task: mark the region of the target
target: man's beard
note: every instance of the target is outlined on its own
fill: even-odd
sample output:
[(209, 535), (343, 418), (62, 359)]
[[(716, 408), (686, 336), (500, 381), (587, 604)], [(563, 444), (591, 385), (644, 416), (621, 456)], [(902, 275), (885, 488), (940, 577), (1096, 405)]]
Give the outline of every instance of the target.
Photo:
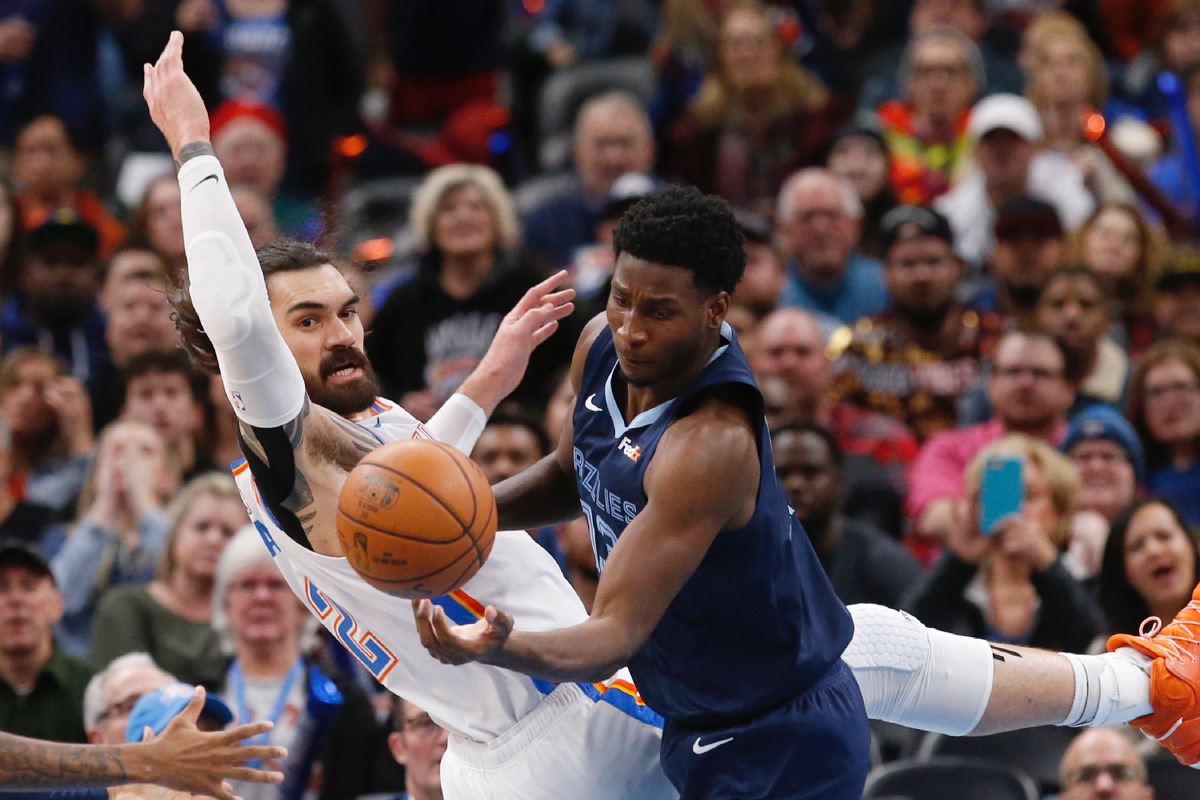
[[(379, 381), (364, 353), (353, 346), (332, 351), (323, 358), (316, 379), (306, 376), (306, 388), (311, 401), (341, 416), (347, 417), (367, 410), (378, 396), (380, 389)], [(363, 372), (360, 377), (348, 383), (332, 384), (328, 380), (334, 372), (347, 366), (358, 367)]]

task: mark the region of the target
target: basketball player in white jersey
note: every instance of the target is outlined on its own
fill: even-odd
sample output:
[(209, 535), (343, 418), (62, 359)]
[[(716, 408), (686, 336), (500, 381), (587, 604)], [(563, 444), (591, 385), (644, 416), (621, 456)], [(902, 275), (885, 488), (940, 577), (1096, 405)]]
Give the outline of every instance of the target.
[[(156, 65), (146, 65), (144, 96), (178, 164), (189, 275), (176, 302), (183, 341), (198, 363), (219, 370), (237, 416), (247, 464), (234, 470), (254, 524), (291, 587), (335, 636), (390, 690), (423, 708), (452, 734), (442, 768), (446, 798), (617, 800), (665, 799), (676, 796), (659, 767), (660, 719), (641, 703), (623, 672), (604, 684), (549, 684), (487, 665), (446, 666), (426, 653), (408, 605), (363, 583), (342, 556), (333, 521), (337, 496), (348, 472), (362, 455), (385, 441), (430, 435), (469, 454), (490, 410), (519, 381), (530, 352), (570, 309), (570, 292), (556, 291), (561, 274), (532, 289), (504, 320), (491, 350), (458, 393), (424, 426), (395, 405), (376, 397), (353, 291), (323, 253), (298, 242), (264, 249), (260, 265), (212, 150), (204, 104), (181, 67), (182, 34), (174, 33)], [(855, 638), (843, 656), (854, 672), (871, 717), (960, 736), (1048, 724), (1105, 725), (1152, 719), (1174, 738), (1195, 731), (1196, 694), (1178, 666), (1194, 652), (1185, 620), (1168, 627), (1169, 635), (1128, 642), (1132, 647), (1099, 656), (1062, 655), (1023, 648), (992, 649), (989, 643), (929, 630), (908, 615), (875, 606), (854, 606)], [(578, 624), (588, 616), (555, 564), (524, 532), (500, 532), (488, 561), (462, 589), (438, 600), (432, 633), (449, 644), (467, 646), (494, 622), (489, 605), (510, 610), (517, 629), (538, 631)], [(1200, 615), (1196, 602), (1181, 614)]]

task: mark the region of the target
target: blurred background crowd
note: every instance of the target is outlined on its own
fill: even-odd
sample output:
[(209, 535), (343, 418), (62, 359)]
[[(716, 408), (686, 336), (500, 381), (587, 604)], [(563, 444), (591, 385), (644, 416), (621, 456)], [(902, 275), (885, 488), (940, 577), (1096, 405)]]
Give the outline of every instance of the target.
[[(276, 739), (294, 750), (284, 788), (245, 787), (246, 798), (441, 797), (436, 771), (446, 737), (423, 711), (382, 695), (341, 647), (318, 632), (254, 535), (226, 466), (239, 457), (233, 416), (218, 384), (194, 370), (176, 343), (166, 286), (184, 262), (178, 188), (170, 158), (140, 99), (141, 63), (155, 60), (171, 29), (185, 31), (184, 65), (209, 105), (214, 146), (256, 246), (282, 236), (314, 241), (336, 253), (364, 299), (369, 354), (389, 396), (425, 420), (479, 362), (505, 312), (540, 277), (564, 267), (579, 295), (578, 312), (536, 353), (525, 381), (491, 420), (472, 455), (495, 483), (548, 453), (574, 400), (563, 376), (579, 329), (606, 305), (615, 221), (638, 199), (666, 184), (691, 184), (726, 198), (740, 214), (748, 265), (729, 315), (764, 391), (780, 478), (843, 600), (904, 608), (931, 626), (1008, 643), (1084, 652), (1156, 615), (1168, 621), (1191, 597), (1200, 562), (1200, 0), (0, 0), (0, 630), (0, 730), (64, 740), (119, 741), (132, 700), (176, 677), (209, 685), (241, 715), (278, 721)], [(882, 771), (933, 764), (950, 754), (988, 757), (1067, 797), (1145, 797), (1149, 780), (1163, 800), (1200, 791), (1149, 749), (1118, 737), (1035, 731), (972, 747), (877, 725), (875, 746)], [(996, 453), (1024, 462), (1024, 506), (991, 537), (978, 530), (981, 462)], [(533, 532), (588, 604), (598, 579), (585, 523)]]

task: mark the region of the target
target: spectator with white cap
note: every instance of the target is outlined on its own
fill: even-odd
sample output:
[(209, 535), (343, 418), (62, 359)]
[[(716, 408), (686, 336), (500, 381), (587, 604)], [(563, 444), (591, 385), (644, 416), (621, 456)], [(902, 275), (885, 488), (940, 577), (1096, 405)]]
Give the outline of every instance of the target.
[(960, 255), (978, 271), (987, 265), (994, 244), (993, 231), (997, 209), (1007, 201), (1025, 195), (1044, 200), (1054, 206), (1067, 229), (1074, 230), (1081, 226), (1094, 209), (1095, 201), (1084, 185), (1083, 175), (1066, 155), (1042, 148), (1043, 128), (1036, 110), (1029, 100), (1012, 94), (996, 94), (979, 101), (972, 109), (968, 132), (975, 145), (972, 168), (956, 187), (936, 201), (936, 206), (951, 222)]

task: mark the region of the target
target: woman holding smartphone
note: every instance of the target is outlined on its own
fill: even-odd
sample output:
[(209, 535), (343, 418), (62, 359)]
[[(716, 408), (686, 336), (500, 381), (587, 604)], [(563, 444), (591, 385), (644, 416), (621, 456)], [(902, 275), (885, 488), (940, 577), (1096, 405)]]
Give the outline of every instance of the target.
[(1103, 627), (1100, 608), (1083, 585), (1071, 576), (1060, 558), (1067, 542), (1067, 526), (1081, 486), (1074, 465), (1047, 444), (1021, 435), (1008, 435), (982, 451), (966, 471), (967, 500), (960, 504), (944, 556), (923, 575), (902, 605), (927, 625), (954, 633), (1055, 650), (1085, 651)]

